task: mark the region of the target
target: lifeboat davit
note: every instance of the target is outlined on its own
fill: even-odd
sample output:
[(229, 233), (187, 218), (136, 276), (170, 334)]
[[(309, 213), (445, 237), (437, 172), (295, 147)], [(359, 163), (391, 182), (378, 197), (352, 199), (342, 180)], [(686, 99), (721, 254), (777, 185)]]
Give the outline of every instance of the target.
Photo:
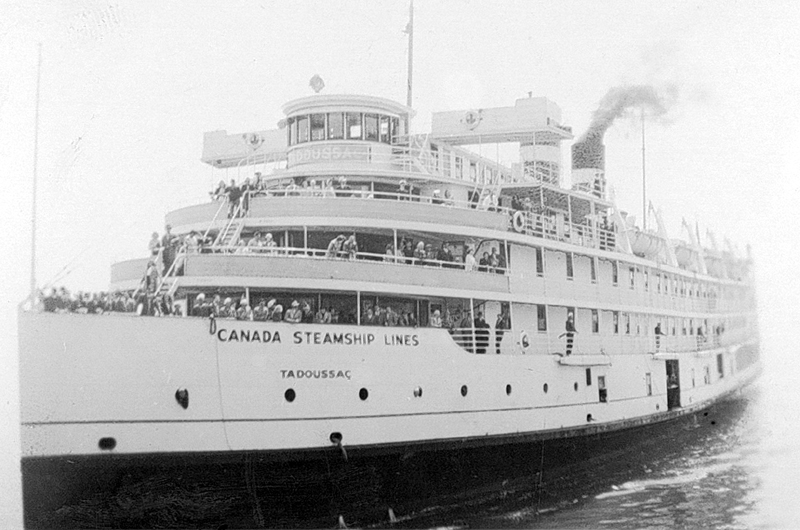
[(635, 255), (650, 258), (656, 256), (664, 247), (664, 240), (656, 234), (643, 231), (635, 227), (628, 230), (628, 237), (631, 245), (631, 249)]

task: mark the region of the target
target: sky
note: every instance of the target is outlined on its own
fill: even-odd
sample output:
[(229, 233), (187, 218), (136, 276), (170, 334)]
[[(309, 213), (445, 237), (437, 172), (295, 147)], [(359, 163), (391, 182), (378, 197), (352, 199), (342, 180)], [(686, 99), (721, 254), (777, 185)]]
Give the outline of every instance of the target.
[[(31, 209), (37, 75), (37, 43), (42, 45), (39, 122), (36, 284), (57, 280), (72, 290), (105, 290), (111, 262), (145, 256), (150, 233), (162, 230), (166, 212), (206, 200), (215, 177), (200, 160), (204, 131), (246, 132), (276, 127), (284, 102), (312, 94), (308, 82), (316, 73), (326, 81), (323, 93), (364, 93), (405, 102), (408, 5), (406, 0), (331, 0), (190, 2), (65, 0), (57, 2), (0, 0), (0, 173), (3, 189), (0, 219), (8, 234), (3, 260), (3, 373), (17, 372), (15, 322), (16, 304), (26, 296), (30, 279)], [(666, 113), (646, 121), (648, 199), (661, 209), (673, 237), (679, 237), (682, 217), (740, 246), (751, 244), (756, 262), (763, 334), (777, 345), (799, 319), (795, 245), (800, 182), (800, 3), (793, 1), (637, 1), (419, 0), (415, 3), (413, 107), (418, 111), (412, 127), (417, 133), (429, 130), (431, 112), (511, 105), (529, 92), (555, 101), (577, 136), (586, 129), (599, 102), (612, 87), (645, 84), (674, 95)], [(606, 175), (621, 208), (637, 214), (641, 208), (641, 123), (636, 112), (617, 119), (606, 134)], [(2, 424), (17, 437), (16, 380), (4, 385)]]

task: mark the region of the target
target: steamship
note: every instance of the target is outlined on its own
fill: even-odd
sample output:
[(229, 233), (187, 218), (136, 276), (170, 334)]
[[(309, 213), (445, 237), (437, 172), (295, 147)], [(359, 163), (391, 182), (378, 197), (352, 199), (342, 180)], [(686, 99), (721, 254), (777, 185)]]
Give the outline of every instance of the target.
[[(696, 414), (738, 391), (760, 371), (752, 260), (730, 246), (702, 245), (696, 231), (685, 225), (685, 240), (671, 237), (655, 209), (650, 229), (618, 209), (606, 187), (603, 130), (591, 130), (572, 145), (571, 186), (562, 185), (562, 142), (575, 138), (555, 103), (539, 96), (520, 99), (510, 106), (434, 113), (429, 134), (410, 133), (411, 108), (378, 96), (318, 94), (288, 102), (278, 128), (233, 134), (222, 130), (205, 133), (202, 158), (220, 181), (250, 182), (243, 198), (232, 204), (223, 197), (168, 213), (165, 220), (176, 237), (202, 234), (209, 244), (181, 247), (151, 294), (173, 299), (180, 315), (152, 316), (119, 312), (84, 314), (23, 310), (19, 314), (22, 464), (26, 513), (35, 512), (76, 490), (76, 484), (115, 480), (131, 470), (216, 469), (256, 462), (269, 466), (354, 465), (381, 460), (399, 474), (415, 458), (437, 459), (450, 452), (481, 454), (556, 446), (564, 450), (641, 431)], [(110, 290), (142, 295), (142, 277), (152, 256), (112, 264)], [(507, 166), (486, 155), (488, 144), (518, 144), (519, 162)], [(245, 319), (228, 318), (203, 309), (216, 296), (245, 308)], [(286, 319), (293, 306), (312, 313), (314, 318)], [(532, 472), (541, 472), (548, 459), (525, 459)], [(270, 307), (268, 319), (250, 317), (249, 308)]]

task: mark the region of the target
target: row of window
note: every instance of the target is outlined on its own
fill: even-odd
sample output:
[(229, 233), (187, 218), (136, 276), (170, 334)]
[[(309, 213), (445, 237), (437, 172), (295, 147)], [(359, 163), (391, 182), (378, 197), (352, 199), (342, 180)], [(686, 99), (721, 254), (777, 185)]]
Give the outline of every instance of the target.
[[(659, 294), (687, 297), (706, 298), (717, 298), (717, 288), (709, 286), (702, 282), (693, 282), (664, 273), (655, 273), (655, 292)], [(628, 285), (631, 290), (635, 290), (638, 282), (641, 282), (645, 292), (650, 292), (651, 288), (650, 270), (646, 269), (642, 270), (635, 266), (628, 266)], [(574, 279), (574, 253), (565, 251), (566, 277), (569, 281)], [(538, 276), (543, 276), (545, 267), (542, 248), (536, 246), (535, 250), (536, 258), (536, 271)], [(722, 288), (723, 297), (743, 298), (745, 292), (743, 288), (730, 289)], [(612, 285), (619, 286), (619, 266), (617, 261), (610, 261)], [(590, 279), (593, 283), (597, 283), (597, 258), (586, 256), (589, 260), (590, 268)]]
[(340, 113), (320, 113), (288, 117), (288, 142), (290, 146), (308, 142), (330, 140), (363, 140), (379, 142), (390, 144), (393, 138), (400, 134), (400, 127), (399, 118), (371, 113), (348, 112)]

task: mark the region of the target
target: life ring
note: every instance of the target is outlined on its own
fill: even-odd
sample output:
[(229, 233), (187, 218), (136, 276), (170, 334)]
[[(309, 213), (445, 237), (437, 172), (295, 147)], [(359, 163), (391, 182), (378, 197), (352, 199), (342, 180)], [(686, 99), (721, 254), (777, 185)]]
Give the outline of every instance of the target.
[(520, 345), (522, 346), (523, 352), (527, 351), (527, 350), (530, 346), (530, 342), (529, 337), (526, 331), (522, 331), (520, 335)]
[(520, 232), (524, 231), (525, 224), (525, 220), (524, 215), (522, 211), (516, 211), (513, 216), (512, 220), (513, 226), (515, 231)]

